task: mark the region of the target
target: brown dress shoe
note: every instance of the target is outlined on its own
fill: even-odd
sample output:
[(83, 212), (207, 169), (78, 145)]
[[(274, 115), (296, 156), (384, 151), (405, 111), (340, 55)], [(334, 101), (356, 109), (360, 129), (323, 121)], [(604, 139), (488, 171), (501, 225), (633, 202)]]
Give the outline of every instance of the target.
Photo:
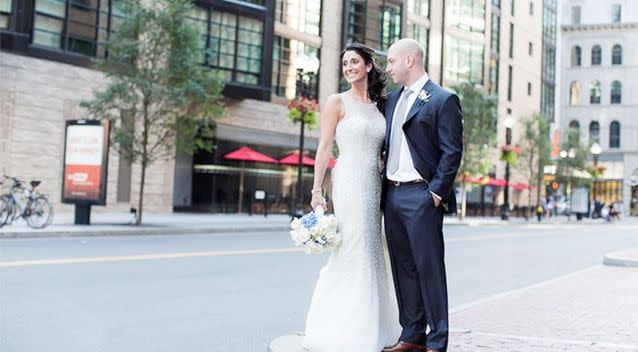
[(428, 352), (440, 352), (437, 350), (428, 348), (427, 351)]
[(409, 343), (407, 342), (399, 341), (398, 343), (394, 345), (389, 348), (384, 348), (382, 352), (407, 352), (413, 350), (417, 350), (421, 351), (428, 352), (428, 350), (426, 346)]
[(394, 344), (389, 346), (385, 346), (383, 349), (383, 351), (394, 348), (396, 346), (400, 343), (398, 342)]

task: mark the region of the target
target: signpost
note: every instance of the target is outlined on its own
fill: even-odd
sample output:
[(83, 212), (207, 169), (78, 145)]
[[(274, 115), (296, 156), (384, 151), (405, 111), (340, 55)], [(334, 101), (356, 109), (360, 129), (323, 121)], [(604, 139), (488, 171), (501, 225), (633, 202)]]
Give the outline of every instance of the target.
[(90, 205), (106, 205), (106, 192), (108, 161), (109, 139), (109, 124), (107, 120), (100, 121), (96, 120), (66, 120), (62, 192), (62, 203), (75, 204), (75, 224), (90, 225)]

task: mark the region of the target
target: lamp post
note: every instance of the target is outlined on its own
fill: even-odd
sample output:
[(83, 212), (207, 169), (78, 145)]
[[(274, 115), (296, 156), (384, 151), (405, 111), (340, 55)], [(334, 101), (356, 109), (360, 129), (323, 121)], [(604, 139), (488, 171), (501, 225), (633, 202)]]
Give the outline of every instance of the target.
[[(312, 98), (313, 94), (311, 87), (315, 75), (319, 67), (319, 61), (316, 57), (312, 57), (300, 51), (297, 55), (294, 61), (296, 69), (296, 98)], [(302, 192), (303, 192), (302, 176), (303, 170), (303, 163), (305, 131), (305, 119), (303, 116), (300, 123), (300, 131), (298, 161), (297, 183), (296, 192), (291, 210), (294, 216), (303, 216), (303, 205), (301, 204), (303, 200)]]
[[(508, 220), (509, 218), (510, 207), (509, 200), (509, 194), (510, 172), (510, 167), (509, 162), (506, 161), (505, 170), (505, 182), (506, 180), (504, 191), (504, 201), (503, 206), (501, 212), (501, 220)], [(512, 129), (514, 122), (513, 116), (511, 114), (507, 114), (504, 123), (506, 130), (506, 138), (505, 142), (507, 147), (511, 145), (512, 133), (511, 129)]]

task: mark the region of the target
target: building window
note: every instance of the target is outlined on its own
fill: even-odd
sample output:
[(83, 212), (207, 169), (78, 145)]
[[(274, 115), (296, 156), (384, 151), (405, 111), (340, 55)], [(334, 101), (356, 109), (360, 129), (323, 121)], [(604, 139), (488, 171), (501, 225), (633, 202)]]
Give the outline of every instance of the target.
[(617, 44), (613, 46), (612, 51), (612, 65), (621, 65), (622, 63), (622, 47), (619, 45)]
[(423, 46), (424, 50), (424, 62), (427, 67), (428, 57), (429, 32), (428, 28), (422, 25), (408, 21), (408, 37), (416, 40)]
[(233, 13), (216, 11), (195, 6), (188, 19), (197, 23), (206, 49), (206, 55), (202, 57), (205, 64), (216, 69), (223, 74), (226, 80), (242, 83), (257, 85), (260, 81), (263, 50), (263, 21), (256, 19), (237, 15)]
[(579, 6), (572, 6), (571, 11), (571, 21), (572, 25), (579, 25), (581, 21), (581, 7)]
[(12, 9), (12, 0), (0, 0), (0, 29), (4, 29), (9, 28)]
[(620, 148), (620, 137), (621, 127), (619, 122), (617, 121), (613, 121), (610, 125), (610, 130), (609, 147), (612, 148)]
[(590, 145), (594, 143), (600, 143), (600, 126), (598, 122), (596, 121), (592, 121), (589, 126), (589, 143)]
[(571, 65), (572, 67), (581, 66), (581, 62), (582, 52), (581, 48), (578, 46), (573, 46), (571, 52)]
[(513, 58), (514, 46), (514, 24), (512, 23), (510, 23), (510, 27), (509, 46), (509, 58)]
[(494, 12), (492, 12), (491, 19), (491, 51), (495, 53), (498, 53), (500, 49), (500, 16)]
[(500, 8), (501, 2), (500, 0), (492, 0), (492, 5), (498, 8)]
[(486, 12), (486, 0), (451, 0), (448, 5), (449, 7), (448, 18), (450, 25), (468, 31), (484, 33), (486, 26), (485, 16)]
[(277, 21), (297, 30), (314, 35), (320, 35), (320, 23), (321, 1), (309, 0), (277, 0), (276, 2), (275, 17)]
[(401, 7), (398, 5), (389, 4), (387, 5), (381, 6), (380, 15), (380, 31), (379, 36), (382, 51), (387, 51), (390, 45), (401, 37)]
[(535, 3), (531, 2), (529, 4), (529, 13), (532, 17), (534, 14), (534, 4)]
[(347, 40), (345, 40), (349, 43), (365, 43), (365, 29), (366, 7), (366, 0), (348, 0), (347, 24), (348, 22)]
[(579, 144), (577, 143), (578, 141), (574, 139), (576, 138), (580, 139), (580, 126), (578, 121), (574, 120), (573, 120), (569, 123), (568, 132), (568, 145), (575, 145)]
[(598, 81), (592, 81), (590, 85), (590, 103), (593, 104), (600, 104), (601, 102), (601, 83)]
[(578, 105), (580, 104), (581, 94), (581, 89), (580, 82), (578, 81), (573, 81), (570, 86), (570, 105)]
[(429, 0), (408, 0), (408, 10), (411, 16), (412, 15), (422, 17), (429, 18)]
[(622, 86), (620, 82), (618, 81), (613, 81), (611, 87), (611, 93), (610, 100), (611, 104), (619, 104), (621, 103), (622, 95)]
[(109, 11), (109, 3), (103, 1), (102, 8), (98, 7), (101, 1), (95, 0), (74, 1), (66, 0), (35, 0), (35, 12), (32, 36), (32, 44), (65, 51), (87, 56), (94, 57), (98, 55), (98, 47), (102, 46), (110, 29), (106, 27), (109, 21), (104, 20)]
[(599, 45), (595, 45), (591, 50), (591, 65), (599, 65), (601, 64), (602, 56), (602, 51), (600, 46)]
[(533, 44), (534, 43), (530, 42), (528, 44), (528, 52), (529, 56), (533, 56)]
[(512, 92), (513, 68), (510, 64), (510, 66), (508, 66), (508, 86), (507, 97), (508, 101), (512, 102)]
[(446, 77), (459, 82), (467, 82), (483, 84), (484, 51), (485, 49), (483, 43), (477, 43), (467, 40), (454, 37), (448, 36), (448, 44), (446, 55)]
[(492, 58), (490, 62), (490, 69), (489, 74), (490, 74), (489, 78), (490, 82), (489, 90), (490, 94), (497, 95), (498, 91), (498, 87), (499, 67), (499, 60), (496, 58)]
[(515, 0), (511, 0), (510, 2), (511, 8), (510, 7), (511, 16), (514, 17), (515, 13)]
[(617, 23), (621, 22), (621, 4), (613, 4), (612, 7), (612, 14), (611, 19), (612, 23)]
[(531, 96), (532, 94), (532, 83), (530, 82), (528, 82), (527, 87), (527, 92), (528, 96)]
[[(275, 36), (274, 42), (273, 59), (272, 84), (272, 94), (290, 99), (294, 98), (296, 93), (296, 70), (294, 63), (297, 53), (304, 53), (309, 56), (318, 58), (319, 50), (301, 41), (278, 36)], [(318, 80), (314, 79), (310, 87), (312, 97), (318, 97)]]

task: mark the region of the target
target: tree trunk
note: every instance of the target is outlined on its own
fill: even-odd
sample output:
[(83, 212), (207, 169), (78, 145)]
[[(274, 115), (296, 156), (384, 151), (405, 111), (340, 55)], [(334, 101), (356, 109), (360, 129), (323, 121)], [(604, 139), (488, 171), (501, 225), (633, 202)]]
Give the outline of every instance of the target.
[(138, 204), (137, 218), (136, 225), (141, 225), (142, 222), (143, 204), (144, 187), (145, 183), (146, 169), (147, 168), (146, 163), (142, 162), (141, 171), (141, 177), (140, 188)]

